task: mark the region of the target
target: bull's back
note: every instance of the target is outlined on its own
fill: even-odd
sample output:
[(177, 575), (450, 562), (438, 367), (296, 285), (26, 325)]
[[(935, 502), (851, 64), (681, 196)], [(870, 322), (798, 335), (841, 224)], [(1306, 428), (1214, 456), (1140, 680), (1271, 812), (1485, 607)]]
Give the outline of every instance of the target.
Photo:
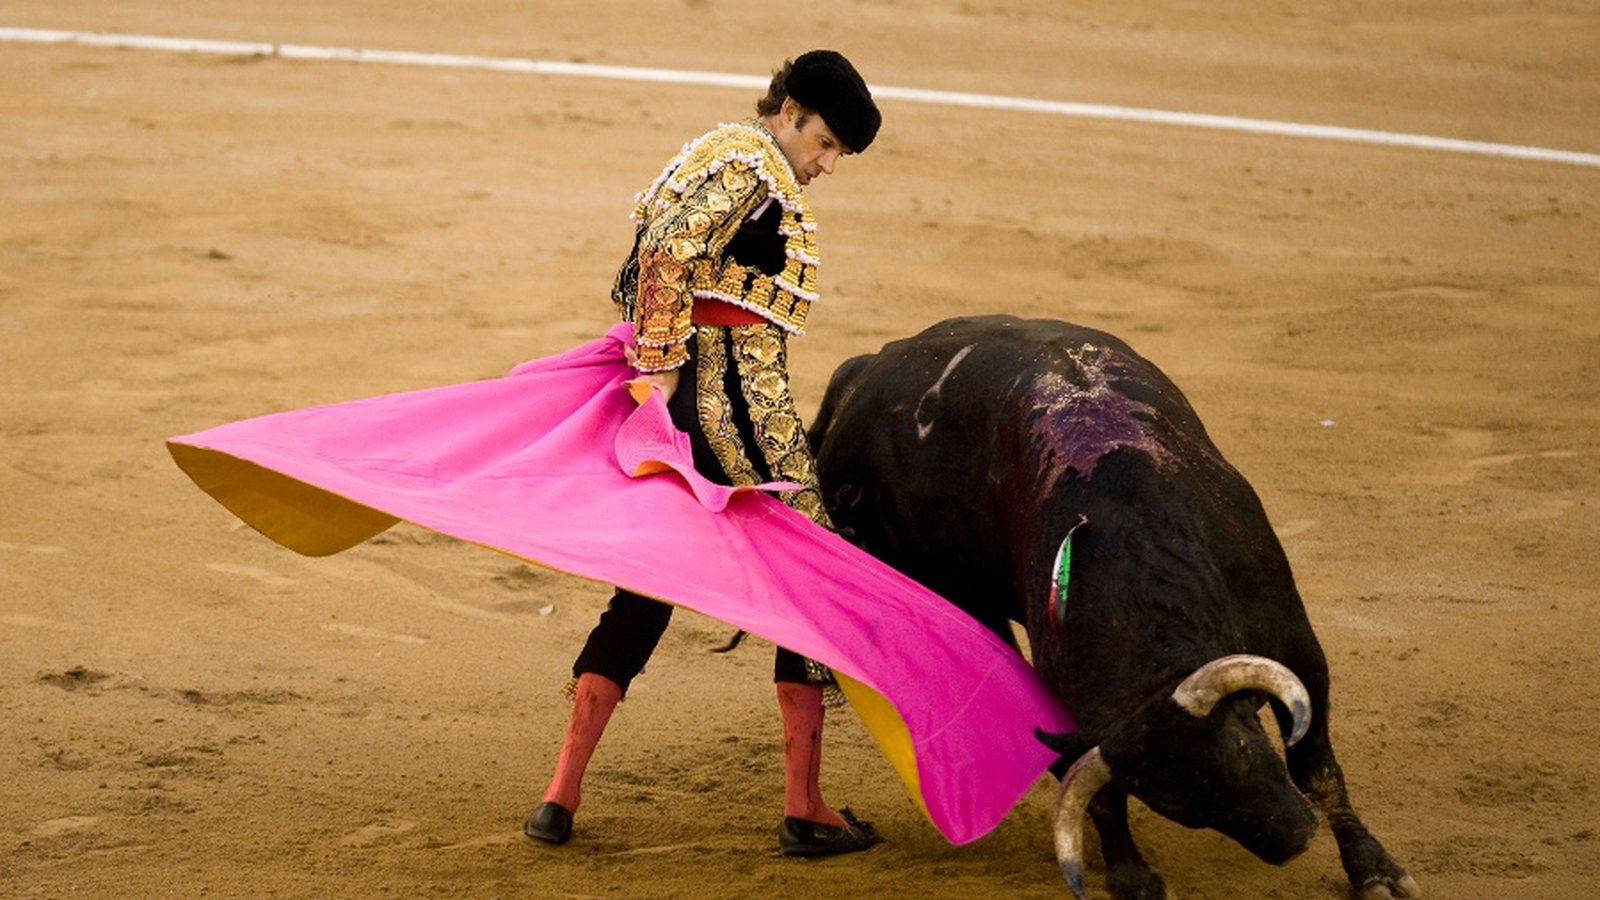
[[(949, 598), (1000, 631), (995, 620), (1017, 616), (1012, 557), (1021, 502), (1043, 500), (1050, 490), (1048, 466), (1041, 466), (1041, 454), (1065, 467), (1086, 462), (1047, 445), (1056, 430), (1047, 418), (1066, 410), (1086, 421), (1118, 425), (1068, 450), (1092, 452), (1107, 440), (1127, 440), (1143, 427), (1116, 406), (1127, 406), (1127, 399), (1107, 385), (1106, 361), (1139, 367), (1140, 384), (1155, 379), (1163, 390), (1171, 383), (1118, 339), (1106, 333), (1060, 321), (988, 316), (947, 320), (909, 338), (889, 343), (876, 355), (850, 360), (834, 374), (812, 432), (825, 499), (837, 527), (864, 548)], [(1171, 388), (1179, 408), (1187, 414), (1187, 403)]]
[[(1271, 654), (1283, 615), (1303, 616), (1286, 560), (1252, 488), (1221, 456), (1181, 391), (1157, 368), (1110, 334), (1057, 321), (983, 317), (951, 320), (844, 365), (831, 384), (813, 432), (824, 499), (840, 531), (871, 553), (943, 595), (1004, 636), (1012, 619), (1028, 622), (1041, 603), (1048, 567), (1066, 531), (1082, 513), (1094, 522), (1082, 536), (1077, 574), (1074, 615), (1117, 618), (1129, 604), (1188, 604), (1156, 582), (1138, 548), (1159, 547), (1198, 573), (1220, 572), (1233, 600), (1199, 608), (1195, 616), (1217, 608), (1232, 623), (1190, 630), (1228, 632), (1236, 650)], [(1179, 571), (1168, 581), (1203, 583)], [(1100, 633), (1105, 623), (1086, 622), (1084, 633)]]

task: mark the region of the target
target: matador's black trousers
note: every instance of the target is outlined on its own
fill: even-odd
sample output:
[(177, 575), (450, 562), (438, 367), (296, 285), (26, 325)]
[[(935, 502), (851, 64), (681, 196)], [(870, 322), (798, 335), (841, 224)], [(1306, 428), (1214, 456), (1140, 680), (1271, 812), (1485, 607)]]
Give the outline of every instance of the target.
[[(673, 606), (618, 587), (573, 665), (573, 676), (593, 672), (617, 683), (625, 694), (634, 677), (642, 671), (670, 621)], [(690, 437), (695, 469), (708, 479), (723, 485), (732, 484), (702, 431), (697, 409), (698, 389), (695, 373), (698, 357), (695, 339), (688, 342), (690, 356), (667, 407), (674, 425)], [(735, 366), (728, 366), (724, 394), (734, 407), (734, 417), (745, 447), (756, 447)], [(780, 647), (775, 654), (774, 681), (782, 683), (809, 683), (804, 657)], [(772, 480), (761, 454), (750, 454), (752, 463), (763, 481)]]

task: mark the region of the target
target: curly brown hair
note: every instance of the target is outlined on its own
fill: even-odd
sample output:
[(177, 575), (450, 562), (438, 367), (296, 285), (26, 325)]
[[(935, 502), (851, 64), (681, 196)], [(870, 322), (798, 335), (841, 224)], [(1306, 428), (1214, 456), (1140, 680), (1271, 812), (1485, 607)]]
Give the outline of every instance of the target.
[(768, 116), (776, 114), (781, 108), (784, 101), (788, 97), (787, 80), (793, 68), (793, 60), (786, 60), (780, 69), (774, 72), (766, 95), (757, 101), (756, 106), (757, 113), (762, 116)]

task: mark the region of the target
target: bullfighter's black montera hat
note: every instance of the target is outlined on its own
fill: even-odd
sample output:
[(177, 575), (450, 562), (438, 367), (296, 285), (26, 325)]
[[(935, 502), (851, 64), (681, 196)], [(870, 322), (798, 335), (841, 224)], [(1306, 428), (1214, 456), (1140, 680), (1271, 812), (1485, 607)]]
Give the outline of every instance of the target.
[(831, 50), (813, 50), (794, 59), (785, 86), (787, 94), (799, 103), (816, 111), (832, 131), (853, 152), (863, 152), (874, 139), (881, 124), (881, 115), (864, 80), (853, 66), (843, 55)]

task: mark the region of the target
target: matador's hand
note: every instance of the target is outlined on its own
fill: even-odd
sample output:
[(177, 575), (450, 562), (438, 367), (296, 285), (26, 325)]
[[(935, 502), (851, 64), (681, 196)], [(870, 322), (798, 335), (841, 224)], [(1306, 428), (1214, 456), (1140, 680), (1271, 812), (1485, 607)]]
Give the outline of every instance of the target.
[[(636, 402), (643, 403), (648, 397), (648, 390), (653, 389), (660, 391), (664, 401), (670, 401), (678, 386), (680, 372), (677, 368), (659, 372), (639, 373), (627, 383)], [(629, 346), (624, 353), (629, 364), (637, 367), (638, 363), (637, 357), (633, 348)]]
[(647, 373), (640, 373), (632, 380), (636, 383), (642, 383), (658, 390), (662, 393), (664, 401), (670, 401), (677, 388), (679, 381), (679, 370), (673, 369), (659, 372)]

